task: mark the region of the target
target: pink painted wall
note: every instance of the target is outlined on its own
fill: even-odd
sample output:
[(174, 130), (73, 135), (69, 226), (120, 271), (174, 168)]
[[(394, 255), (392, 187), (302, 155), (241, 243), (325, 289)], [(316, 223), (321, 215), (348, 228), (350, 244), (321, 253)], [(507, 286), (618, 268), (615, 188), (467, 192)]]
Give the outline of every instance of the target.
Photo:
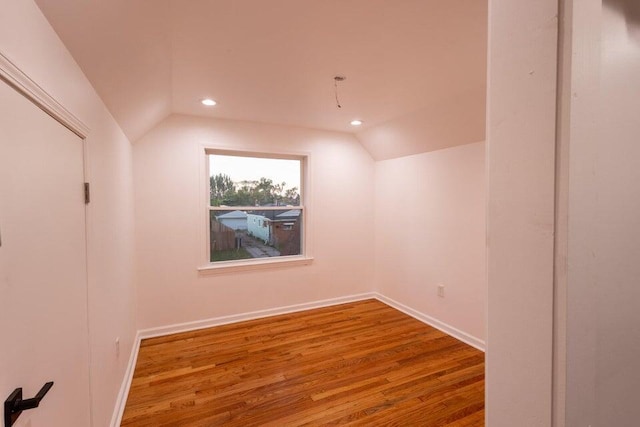
[[(462, 94), (449, 93), (446, 98), (426, 108), (420, 109), (357, 132), (358, 139), (377, 161), (390, 159), (442, 149), (473, 142), (483, 140), (485, 136), (485, 119), (486, 89), (483, 83), (472, 90), (465, 90)], [(483, 71), (472, 77), (483, 82), (487, 79)], [(486, 56), (486, 47), (483, 46), (473, 54)], [(486, 32), (477, 35), (478, 39), (486, 40)], [(459, 125), (464, 122), (464, 126)]]
[(554, 248), (557, 54), (558, 36), (558, 0), (489, 0), (489, 38), (487, 124), (487, 227), (488, 267), (486, 422), (491, 427), (514, 426), (551, 426)]
[[(373, 278), (373, 217), (374, 161), (353, 136), (347, 134), (245, 122), (174, 115), (164, 121), (133, 145), (136, 218), (136, 245), (139, 310), (139, 328), (143, 329), (322, 300), (332, 298), (370, 292)], [(200, 255), (203, 242), (203, 175), (207, 173), (201, 167), (204, 145), (213, 147), (259, 151), (306, 152), (310, 157), (309, 203), (307, 217), (312, 254), (315, 259), (311, 265), (217, 275), (200, 274), (196, 269), (205, 263)]]
[[(94, 426), (104, 426), (109, 424), (135, 335), (135, 292), (133, 280), (133, 202), (131, 146), (69, 53), (32, 0), (5, 0), (0, 15), (0, 51), (11, 60), (69, 110), (75, 114), (92, 129), (87, 139), (88, 152), (87, 165), (89, 178), (93, 187), (92, 202), (88, 208), (88, 281), (92, 398)], [(118, 358), (115, 349), (115, 337), (120, 337), (121, 353)], [(77, 393), (89, 393), (87, 389)], [(28, 354), (24, 361), (28, 364)]]
[[(480, 341), (485, 339), (486, 274), (485, 267), (485, 143), (480, 142), (376, 163), (375, 226), (375, 288), (381, 294), (461, 331)], [(437, 297), (437, 284), (445, 284), (445, 298)]]
[[(96, 120), (92, 133), (89, 137), (89, 173), (91, 184), (91, 201), (88, 217), (89, 319), (91, 352), (91, 380), (93, 403), (92, 412), (95, 426), (106, 425), (112, 415), (116, 396), (119, 390), (134, 342), (136, 331), (136, 295), (134, 277), (134, 234), (133, 177), (131, 145), (106, 109), (102, 109), (100, 120)], [(118, 353), (115, 344), (116, 337), (120, 340)]]

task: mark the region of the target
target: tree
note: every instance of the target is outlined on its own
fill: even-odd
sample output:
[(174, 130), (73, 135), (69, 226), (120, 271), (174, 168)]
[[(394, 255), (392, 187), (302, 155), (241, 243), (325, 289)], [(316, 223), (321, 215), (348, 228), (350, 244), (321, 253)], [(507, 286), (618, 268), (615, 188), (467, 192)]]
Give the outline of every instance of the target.
[(267, 178), (262, 177), (259, 181), (255, 187), (254, 192), (256, 200), (256, 205), (262, 206), (275, 203), (275, 189), (272, 180)]
[(251, 188), (244, 186), (235, 191), (227, 193), (223, 199), (223, 204), (229, 206), (251, 206), (255, 205), (255, 200), (252, 193)]
[(235, 185), (231, 178), (227, 175), (223, 174), (219, 174), (210, 177), (210, 198), (212, 206), (219, 206), (223, 204), (223, 200), (231, 193), (235, 193)]
[(238, 183), (234, 183), (229, 176), (223, 174), (219, 174), (210, 177), (210, 197), (212, 206), (254, 206), (277, 205), (297, 205), (300, 201), (300, 196), (297, 187), (285, 190), (286, 186), (286, 181), (279, 184), (274, 184), (272, 179), (262, 177), (257, 181), (242, 181)]
[(298, 192), (298, 188), (297, 187), (293, 187), (293, 188), (286, 190), (285, 194), (284, 195), (284, 200), (285, 204), (295, 205), (299, 205), (300, 201), (300, 196)]

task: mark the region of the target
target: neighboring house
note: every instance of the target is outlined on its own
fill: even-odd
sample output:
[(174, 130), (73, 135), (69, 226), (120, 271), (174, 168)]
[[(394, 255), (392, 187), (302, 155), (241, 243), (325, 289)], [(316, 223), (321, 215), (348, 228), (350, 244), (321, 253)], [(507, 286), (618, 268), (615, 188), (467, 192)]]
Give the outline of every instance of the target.
[(237, 210), (220, 215), (216, 216), (217, 220), (224, 225), (234, 230), (248, 230), (247, 213)]
[[(292, 209), (292, 210), (284, 212), (276, 216), (276, 220), (281, 223), (279, 227), (286, 231), (292, 230), (297, 221), (300, 216), (300, 209)], [(281, 241), (281, 238), (276, 240)]]
[[(247, 215), (247, 229), (249, 234), (264, 241), (265, 243), (272, 244), (272, 231), (269, 229), (274, 221), (282, 222), (284, 220), (289, 220), (286, 222), (294, 223), (296, 219), (294, 211), (299, 215), (299, 210), (251, 210)], [(280, 216), (284, 214), (284, 218)], [(295, 218), (292, 220), (289, 218)]]
[(263, 215), (255, 214), (247, 214), (247, 227), (248, 233), (258, 239), (262, 240), (266, 243), (268, 243), (270, 239), (270, 230), (269, 223), (271, 220)]
[(301, 209), (293, 209), (276, 215), (276, 219), (281, 220), (286, 220), (289, 222), (296, 222), (299, 217), (301, 213)]
[(300, 254), (300, 225), (298, 219), (300, 212), (299, 210), (292, 210), (277, 214), (269, 213), (276, 218), (271, 219), (263, 215), (252, 213), (247, 214), (248, 233), (253, 236), (274, 247), (280, 251), (282, 255), (295, 255)]
[(295, 219), (283, 219), (281, 220), (276, 220), (271, 222), (270, 227), (270, 244), (277, 248), (281, 255), (299, 255), (301, 252), (301, 223)]

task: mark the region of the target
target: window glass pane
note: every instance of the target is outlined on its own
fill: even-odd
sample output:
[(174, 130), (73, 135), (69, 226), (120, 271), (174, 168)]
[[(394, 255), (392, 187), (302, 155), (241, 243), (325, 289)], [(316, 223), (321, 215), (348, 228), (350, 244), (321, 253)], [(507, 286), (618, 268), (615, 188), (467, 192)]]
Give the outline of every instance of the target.
[(300, 194), (301, 160), (247, 157), (213, 154), (209, 154), (210, 194), (210, 206), (300, 206)]
[(262, 210), (258, 208), (254, 210), (210, 210), (210, 226), (211, 262), (298, 255), (302, 254), (301, 247), (301, 237), (303, 214), (301, 209)]

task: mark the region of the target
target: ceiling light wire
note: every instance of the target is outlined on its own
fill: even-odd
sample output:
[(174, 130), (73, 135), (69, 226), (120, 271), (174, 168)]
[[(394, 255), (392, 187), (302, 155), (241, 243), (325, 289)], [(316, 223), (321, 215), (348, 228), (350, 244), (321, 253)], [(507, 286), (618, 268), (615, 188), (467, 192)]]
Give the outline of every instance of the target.
[(338, 91), (338, 82), (342, 82), (342, 81), (346, 80), (346, 77), (342, 75), (336, 75), (334, 78), (334, 89), (336, 105), (338, 109), (342, 108), (341, 104), (339, 100)]

